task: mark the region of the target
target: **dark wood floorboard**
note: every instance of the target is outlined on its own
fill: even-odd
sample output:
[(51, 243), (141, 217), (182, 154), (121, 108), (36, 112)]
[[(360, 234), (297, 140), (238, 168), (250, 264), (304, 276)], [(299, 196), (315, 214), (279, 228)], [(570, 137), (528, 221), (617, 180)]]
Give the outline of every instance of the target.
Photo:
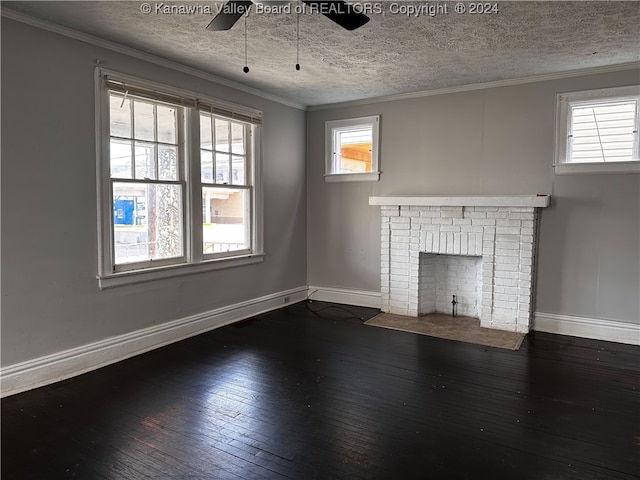
[(510, 479), (555, 480), (640, 479), (640, 349), (633, 346), (540, 333), (529, 334), (518, 352), (433, 338), (362, 325), (378, 310), (316, 302), (296, 304), (242, 323), (221, 328), (90, 373), (2, 400), (1, 479), (231, 479)]

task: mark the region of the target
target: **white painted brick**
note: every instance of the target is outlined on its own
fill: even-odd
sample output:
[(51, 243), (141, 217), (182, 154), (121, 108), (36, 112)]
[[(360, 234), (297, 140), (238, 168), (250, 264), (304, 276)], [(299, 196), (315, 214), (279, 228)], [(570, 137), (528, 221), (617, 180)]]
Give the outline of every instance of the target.
[(461, 232), (466, 233), (478, 233), (482, 234), (484, 232), (485, 228), (486, 227), (480, 226), (461, 226)]
[(475, 218), (473, 219), (472, 220), (472, 226), (495, 226), (498, 220), (493, 219), (481, 218)]
[(422, 217), (431, 218), (438, 218), (441, 216), (439, 211), (421, 210), (420, 212), (420, 216)]
[(520, 244), (517, 242), (506, 242), (496, 241), (495, 243), (496, 249), (519, 250), (518, 249), (520, 248)]
[(454, 245), (453, 247), (454, 253), (459, 254), (461, 253), (461, 236), (463, 236), (459, 233), (454, 233), (453, 243)]
[(527, 256), (529, 257), (521, 257), (520, 260), (520, 264), (524, 266), (531, 266), (532, 264), (532, 260), (531, 256)]
[(483, 250), (483, 240), (482, 235), (478, 234), (476, 234), (476, 254), (481, 254)]
[(465, 256), (468, 252), (468, 234), (466, 233), (461, 233), (460, 236), (460, 253)]
[(461, 231), (461, 227), (459, 226), (448, 225), (444, 225), (440, 227), (440, 231), (443, 232), (459, 232)]
[(400, 212), (400, 207), (398, 206), (381, 206), (381, 214), (388, 217), (399, 216)]
[(520, 241), (522, 242), (520, 243), (533, 244), (534, 239), (533, 236), (533, 235), (521, 235)]
[[(497, 241), (508, 242), (519, 242), (521, 237), (520, 235), (499, 233), (495, 236), (495, 240)], [(508, 227), (502, 227), (505, 228), (510, 228)]]
[(487, 218), (494, 219), (505, 219), (509, 218), (509, 213), (505, 212), (487, 212)]
[(453, 219), (451, 218), (436, 218), (432, 219), (432, 224), (437, 225), (452, 225), (453, 223)]
[(465, 211), (464, 218), (477, 219), (485, 219), (488, 217), (487, 216), (486, 212), (469, 211)]
[[(501, 287), (504, 288), (504, 292), (503, 293), (510, 295), (518, 295), (518, 297), (520, 293), (520, 289), (516, 287)], [(519, 301), (519, 296), (518, 299)]]
[(468, 254), (471, 255), (475, 255), (479, 253), (481, 253), (476, 251), (476, 236), (480, 234), (474, 233), (469, 233), (468, 236)]
[(528, 221), (526, 220), (521, 222), (522, 224), (520, 225), (524, 228), (533, 228), (534, 226), (534, 222), (532, 221)]
[[(519, 271), (519, 267), (517, 264), (513, 264), (499, 263), (501, 264), (496, 264), (495, 270), (497, 271), (506, 272), (511, 272), (518, 273)], [(516, 258), (518, 257), (513, 257)]]
[(516, 250), (512, 250), (496, 248), (496, 249), (495, 253), (496, 257), (501, 256), (511, 256), (518, 257), (520, 251)]
[(512, 287), (518, 286), (518, 281), (516, 280), (504, 278), (500, 278), (494, 277), (494, 282), (496, 286), (514, 286)]
[(533, 249), (532, 244), (529, 244), (524, 243), (520, 244), (520, 251), (528, 256), (532, 254)]
[(523, 220), (534, 220), (534, 214), (532, 213), (510, 213), (509, 216), (510, 219)]
[(454, 234), (452, 233), (447, 232), (446, 235), (446, 246), (447, 244), (446, 253), (449, 254), (454, 254)]
[[(506, 219), (500, 219), (496, 220), (496, 226), (501, 227), (519, 227), (523, 226), (520, 220)], [(507, 233), (509, 232), (505, 232), (503, 233)]]
[[(410, 230), (410, 224), (408, 223), (401, 223), (393, 224), (392, 222), (392, 229), (395, 233), (396, 232), (399, 230)], [(401, 218), (403, 217), (399, 217), (397, 218)], [(405, 219), (409, 220), (408, 218)]]
[(459, 218), (454, 218), (453, 221), (453, 225), (471, 225), (471, 219)]
[[(391, 241), (392, 245), (396, 248), (399, 248), (399, 246), (404, 246), (408, 245), (410, 238), (411, 237), (407, 234), (408, 235), (402, 235), (398, 232), (391, 236)], [(403, 230), (401, 231), (410, 232), (407, 230)]]
[(503, 226), (498, 226), (496, 229), (496, 233), (499, 234), (505, 234), (520, 235), (521, 231), (520, 227), (513, 226), (509, 227)]
[(403, 208), (400, 213), (400, 216), (403, 217), (417, 217), (421, 214), (418, 211), (409, 209), (405, 209)]
[[(519, 278), (519, 273), (517, 272), (505, 271), (497, 270), (497, 268), (494, 274), (494, 278), (518, 280)], [(513, 286), (519, 286), (517, 284)]]
[(393, 299), (399, 300), (402, 299), (407, 299), (408, 301), (409, 296), (409, 292), (407, 288), (403, 288), (400, 286), (394, 286), (393, 281), (390, 289), (390, 293)]
[(518, 207), (512, 206), (514, 207), (507, 207), (507, 209), (511, 212), (529, 212), (533, 213), (535, 207)]
[(476, 206), (475, 209), (476, 212), (497, 212), (499, 209), (499, 207), (481, 206)]
[(493, 310), (493, 319), (503, 323), (506, 320), (513, 319), (515, 320), (517, 313), (517, 311), (512, 309), (506, 308), (495, 307)]
[(534, 233), (534, 229), (531, 227), (522, 227), (521, 230), (521, 234), (524, 235), (533, 235)]
[(441, 215), (443, 218), (462, 219), (463, 217), (463, 208), (461, 207), (442, 207), (441, 210)]

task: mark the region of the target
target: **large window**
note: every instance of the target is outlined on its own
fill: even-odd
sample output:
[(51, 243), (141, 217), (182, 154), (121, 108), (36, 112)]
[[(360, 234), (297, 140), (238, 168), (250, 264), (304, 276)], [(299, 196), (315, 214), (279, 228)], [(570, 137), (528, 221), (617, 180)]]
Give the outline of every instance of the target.
[(197, 97), (193, 94), (125, 76), (98, 70), (98, 76), (99, 196), (100, 284), (105, 287), (218, 268), (254, 263), (261, 260), (261, 208), (259, 195), (257, 145), (259, 138), (260, 112)]
[(638, 133), (640, 109), (640, 86), (625, 87), (561, 94), (557, 97), (556, 157), (555, 164), (556, 173), (620, 173), (640, 171)]
[(326, 138), (326, 165), (325, 178), (326, 182), (349, 181), (379, 181), (379, 164), (378, 160), (379, 142), (379, 116), (357, 118), (332, 121), (326, 122), (325, 132)]

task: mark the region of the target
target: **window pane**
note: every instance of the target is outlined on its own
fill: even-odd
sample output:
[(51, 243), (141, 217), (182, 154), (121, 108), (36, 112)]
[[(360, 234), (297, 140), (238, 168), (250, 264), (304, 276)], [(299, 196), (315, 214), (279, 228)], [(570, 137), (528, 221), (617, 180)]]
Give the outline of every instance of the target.
[(110, 139), (110, 170), (111, 178), (124, 178), (128, 179), (132, 178), (132, 148), (131, 141)]
[(216, 161), (215, 171), (216, 175), (215, 183), (222, 184), (229, 184), (229, 163), (230, 157), (228, 154), (224, 154), (216, 153), (215, 157)]
[(246, 184), (245, 165), (245, 157), (238, 157), (234, 156), (232, 162), (232, 179), (231, 183), (237, 185), (241, 185)]
[(179, 180), (178, 159), (178, 152), (177, 147), (175, 147), (164, 145), (158, 145), (158, 169), (159, 171), (158, 176), (159, 180)]
[(201, 150), (201, 181), (204, 183), (214, 183), (213, 176), (213, 155), (211, 151), (205, 150)]
[(155, 144), (151, 143), (135, 142), (135, 179), (156, 179), (155, 164)]
[(231, 123), (232, 143), (232, 153), (239, 154), (245, 154), (245, 150), (244, 133), (245, 129), (244, 125), (236, 123)]
[(183, 256), (182, 186), (178, 185), (162, 185), (138, 183), (115, 183), (113, 185), (113, 216), (115, 264), (123, 264)]
[(578, 106), (573, 106), (571, 113), (572, 117), (570, 151), (570, 161), (583, 163), (596, 162), (633, 161), (634, 131), (636, 111), (636, 102), (622, 102), (620, 103), (608, 103)]
[(154, 105), (149, 103), (143, 102), (136, 100), (134, 103), (134, 121), (135, 139), (142, 140), (154, 141), (155, 139)]
[(210, 115), (200, 114), (200, 144), (201, 148), (206, 149), (212, 150), (213, 148), (212, 138), (211, 121)]
[(159, 142), (177, 144), (176, 108), (162, 105), (157, 105), (158, 140)]
[(217, 118), (215, 120), (215, 150), (225, 152), (229, 152), (229, 127), (231, 122)]
[(249, 232), (249, 217), (248, 210), (249, 189), (236, 189), (214, 188), (205, 187), (202, 192), (203, 216), (203, 254), (209, 254), (250, 249)]
[(337, 150), (339, 157), (339, 173), (363, 173), (372, 171), (372, 153), (373, 133), (371, 127), (356, 127), (347, 129), (337, 130), (336, 135)]
[(111, 94), (110, 97), (110, 135), (113, 136), (131, 138), (131, 99), (126, 99), (122, 96)]

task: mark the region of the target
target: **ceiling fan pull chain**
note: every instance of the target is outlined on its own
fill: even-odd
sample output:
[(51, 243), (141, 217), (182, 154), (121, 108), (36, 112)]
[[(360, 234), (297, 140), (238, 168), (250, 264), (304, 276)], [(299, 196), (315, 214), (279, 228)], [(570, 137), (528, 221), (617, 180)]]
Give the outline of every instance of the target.
[(247, 56), (247, 16), (245, 15), (244, 21), (245, 25), (244, 39), (245, 41), (244, 49), (245, 59), (245, 65), (243, 68), (244, 73), (248, 73), (249, 71)]
[(300, 70), (299, 57), (299, 26), (300, 12), (298, 11), (296, 15), (296, 63), (295, 67), (298, 72)]

